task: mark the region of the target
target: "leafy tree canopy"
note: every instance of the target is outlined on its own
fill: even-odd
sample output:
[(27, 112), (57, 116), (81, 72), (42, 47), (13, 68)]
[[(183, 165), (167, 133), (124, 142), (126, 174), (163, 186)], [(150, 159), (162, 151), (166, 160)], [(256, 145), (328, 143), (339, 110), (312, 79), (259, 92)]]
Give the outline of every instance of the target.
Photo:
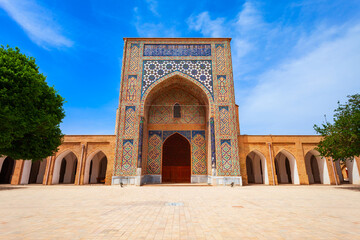
[(334, 161), (339, 160), (344, 161), (348, 160), (352, 160), (354, 156), (360, 156), (360, 94), (356, 94), (354, 95), (348, 96), (348, 100), (345, 104), (341, 104), (338, 101), (338, 108), (334, 110), (335, 114), (333, 119), (334, 123), (332, 124), (326, 121), (322, 126), (314, 125), (315, 131), (320, 134), (324, 137), (320, 142), (317, 149), (322, 156), (328, 157), (332, 157)]
[(54, 88), (47, 85), (45, 76), (39, 72), (39, 67), (37, 66), (33, 57), (28, 57), (20, 52), (19, 48), (12, 48), (1, 46), (0, 49), (0, 155), (10, 156), (14, 159), (30, 159), (34, 161), (42, 159), (53, 154), (61, 143), (63, 135), (60, 129), (60, 124), (65, 115), (63, 107), (64, 99), (58, 94)]

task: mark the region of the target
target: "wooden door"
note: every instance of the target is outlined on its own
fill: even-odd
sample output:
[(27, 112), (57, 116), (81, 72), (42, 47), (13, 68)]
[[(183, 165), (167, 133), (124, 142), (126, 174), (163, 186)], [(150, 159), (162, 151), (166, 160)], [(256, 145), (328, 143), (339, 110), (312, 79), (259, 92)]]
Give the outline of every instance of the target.
[(171, 136), (164, 142), (163, 147), (162, 172), (162, 183), (191, 183), (191, 156), (190, 143), (186, 138), (176, 132), (175, 134)]

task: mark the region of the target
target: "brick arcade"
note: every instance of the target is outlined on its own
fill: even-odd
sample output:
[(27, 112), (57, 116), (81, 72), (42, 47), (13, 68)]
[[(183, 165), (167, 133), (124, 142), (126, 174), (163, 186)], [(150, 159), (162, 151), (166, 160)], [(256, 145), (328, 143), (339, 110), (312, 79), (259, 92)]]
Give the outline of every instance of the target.
[(40, 162), (33, 163), (29, 160), (13, 160), (9, 157), (0, 157), (0, 182), (16, 184), (41, 183), (46, 185), (50, 184), (71, 183), (79, 185), (93, 183), (142, 185), (169, 182), (199, 183), (215, 185), (242, 185), (252, 183), (273, 185), (285, 183), (296, 184), (338, 184), (346, 182), (360, 184), (359, 170), (360, 158), (342, 164), (320, 157), (315, 148), (322, 137), (316, 136), (282, 136), (270, 135), (256, 136), (240, 134), (237, 105), (235, 99), (230, 43), (230, 38), (125, 38), (119, 104), (116, 116), (115, 135), (66, 135), (57, 153)]

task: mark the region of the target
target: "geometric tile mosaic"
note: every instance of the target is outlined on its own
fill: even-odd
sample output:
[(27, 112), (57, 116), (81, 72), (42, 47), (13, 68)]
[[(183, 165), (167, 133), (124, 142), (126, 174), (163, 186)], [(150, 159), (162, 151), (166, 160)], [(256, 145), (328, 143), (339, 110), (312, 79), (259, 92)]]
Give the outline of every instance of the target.
[(162, 145), (162, 139), (161, 141), (162, 132), (160, 131), (149, 131), (148, 144), (148, 150), (147, 169), (147, 173), (150, 174), (160, 174), (161, 166)]
[(225, 71), (226, 70), (225, 65), (225, 52), (224, 45), (222, 44), (217, 44), (215, 45), (216, 53), (216, 63), (217, 69), (216, 69), (218, 74), (223, 74)]
[(175, 133), (178, 133), (183, 136), (189, 140), (190, 143), (191, 141), (191, 131), (163, 131), (163, 142), (170, 136)]
[(191, 153), (192, 151), (192, 174), (197, 175), (203, 175), (207, 174), (206, 157), (206, 150), (205, 135), (205, 131), (197, 131), (193, 130), (192, 133), (192, 139), (191, 143), (192, 147)]
[(213, 97), (213, 90), (212, 67), (211, 60), (144, 60), (143, 63), (142, 89), (141, 95), (143, 95), (148, 88), (155, 82), (162, 77), (173, 72), (178, 71), (183, 73), (195, 79), (205, 87), (211, 94)]
[(219, 110), (220, 126), (220, 134), (224, 136), (226, 136), (230, 135), (230, 120), (228, 106), (219, 106)]
[(129, 71), (133, 73), (137, 71), (138, 71), (138, 67), (140, 58), (140, 49), (139, 51), (140, 45), (137, 43), (132, 43), (131, 46), (131, 55), (130, 53), (131, 59), (130, 57)]
[(227, 89), (227, 85), (226, 76), (224, 75), (219, 75), (217, 76), (218, 82), (218, 96), (219, 102), (227, 102), (229, 93), (228, 93)]
[[(151, 106), (149, 110), (149, 124), (184, 124), (188, 123), (193, 124), (205, 124), (205, 107), (200, 105), (202, 104), (193, 96), (184, 90), (175, 88), (167, 91), (161, 94), (153, 101)], [(181, 114), (181, 118), (174, 118), (174, 114), (173, 109), (176, 103), (180, 103)]]
[(221, 166), (218, 168), (222, 174), (220, 175), (229, 175), (231, 174), (232, 166), (232, 157), (231, 159), (232, 153), (231, 155), (232, 150), (231, 145), (231, 141), (228, 139), (222, 139), (220, 142), (221, 160)]
[(134, 166), (136, 166), (135, 162), (134, 164), (133, 147), (133, 140), (131, 139), (124, 139), (122, 148), (123, 152), (122, 154), (121, 171), (123, 175), (133, 175), (135, 174), (135, 170)]
[(136, 94), (136, 87), (137, 75), (129, 75), (128, 78), (127, 96), (126, 100), (131, 102), (135, 100)]
[(124, 134), (125, 136), (129, 136), (133, 137), (133, 136), (135, 129), (135, 106), (126, 106), (125, 111), (126, 116), (125, 119), (125, 123)]

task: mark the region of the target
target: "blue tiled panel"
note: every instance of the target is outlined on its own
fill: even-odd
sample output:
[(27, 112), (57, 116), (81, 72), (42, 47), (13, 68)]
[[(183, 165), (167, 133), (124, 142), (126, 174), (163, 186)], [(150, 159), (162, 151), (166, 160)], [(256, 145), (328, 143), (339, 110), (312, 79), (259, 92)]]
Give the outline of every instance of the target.
[(209, 44), (145, 44), (144, 47), (144, 51), (143, 55), (146, 56), (211, 56), (211, 45)]

